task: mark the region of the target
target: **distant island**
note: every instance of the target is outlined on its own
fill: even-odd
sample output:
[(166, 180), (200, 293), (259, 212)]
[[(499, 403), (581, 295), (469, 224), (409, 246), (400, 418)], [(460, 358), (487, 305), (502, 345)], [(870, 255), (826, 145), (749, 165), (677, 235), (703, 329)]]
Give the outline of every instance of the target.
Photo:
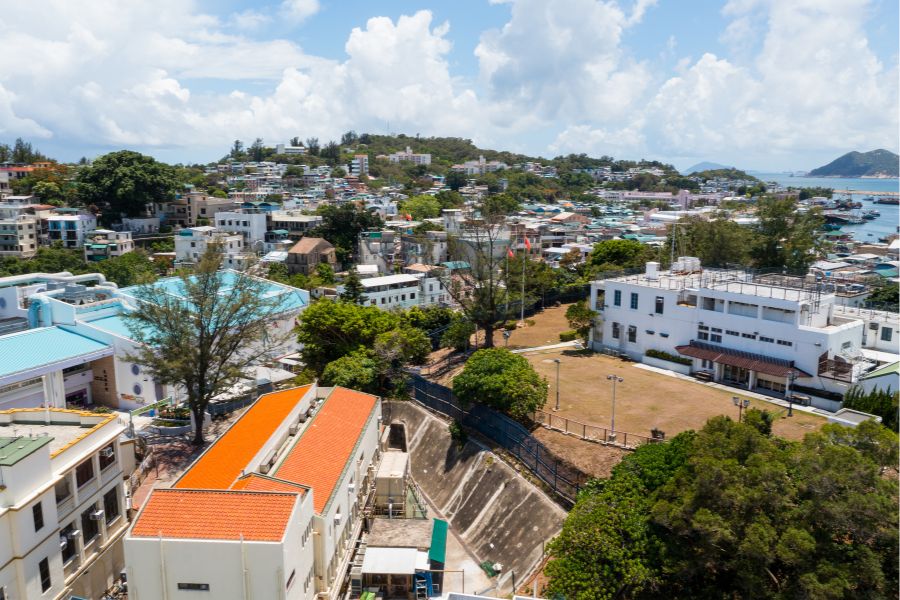
[(847, 153), (828, 164), (810, 171), (808, 176), (815, 177), (883, 178), (900, 176), (900, 156), (885, 149), (879, 149), (863, 153), (855, 151)]
[(694, 165), (688, 169), (683, 171), (683, 175), (690, 175), (698, 172), (724, 170), (732, 169), (735, 167), (731, 167), (717, 163), (704, 161)]

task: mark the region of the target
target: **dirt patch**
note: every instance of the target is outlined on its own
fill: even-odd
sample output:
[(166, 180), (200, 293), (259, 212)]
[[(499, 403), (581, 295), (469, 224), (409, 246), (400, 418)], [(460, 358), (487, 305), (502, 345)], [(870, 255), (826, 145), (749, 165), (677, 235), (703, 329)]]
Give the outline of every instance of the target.
[(619, 448), (582, 440), (574, 436), (551, 430), (539, 427), (531, 434), (541, 442), (557, 457), (579, 470), (593, 477), (602, 478), (609, 477), (614, 466), (618, 464), (629, 451)]
[[(556, 359), (560, 359), (560, 410), (553, 415), (610, 428), (612, 417), (612, 385), (605, 377), (615, 374), (624, 380), (616, 385), (615, 423), (617, 431), (649, 436), (651, 428), (659, 428), (671, 437), (684, 430), (701, 428), (710, 417), (725, 414), (737, 420), (738, 412), (732, 401), (733, 396), (743, 397), (740, 390), (725, 390), (711, 385), (669, 376), (637, 367), (634, 363), (598, 354), (547, 351), (525, 355), (539, 373), (546, 378), (550, 386), (545, 410), (555, 406), (556, 382)], [(826, 423), (824, 418), (797, 410), (789, 419), (783, 407), (752, 398), (749, 406), (774, 411), (778, 416), (773, 426), (773, 434), (790, 439), (801, 439), (805, 434), (818, 429)]]

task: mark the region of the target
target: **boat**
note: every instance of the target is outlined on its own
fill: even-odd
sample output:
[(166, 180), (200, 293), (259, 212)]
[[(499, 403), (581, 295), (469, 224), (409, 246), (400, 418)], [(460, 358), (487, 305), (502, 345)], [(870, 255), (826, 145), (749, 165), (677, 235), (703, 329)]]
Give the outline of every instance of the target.
[(873, 201), (877, 204), (888, 205), (900, 205), (900, 198), (894, 197), (882, 197)]
[(879, 212), (875, 210), (871, 210), (867, 211), (862, 211), (861, 217), (865, 220), (873, 220), (880, 216)]
[(867, 196), (862, 199), (865, 201), (870, 202), (874, 202), (875, 200), (874, 196)]

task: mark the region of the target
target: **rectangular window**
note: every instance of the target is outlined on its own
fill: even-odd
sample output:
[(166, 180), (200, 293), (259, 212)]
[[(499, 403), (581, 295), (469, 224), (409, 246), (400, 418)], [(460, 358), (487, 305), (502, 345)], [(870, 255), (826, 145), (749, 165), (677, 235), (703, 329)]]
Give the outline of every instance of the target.
[(108, 524), (119, 517), (118, 488), (113, 488), (106, 493), (103, 498), (103, 504), (106, 522)]
[(714, 327), (710, 330), (714, 333), (722, 333), (722, 330), (723, 329)]
[(701, 325), (698, 326), (698, 330), (703, 331), (708, 331), (709, 329), (709, 327), (701, 324)]
[(210, 585), (207, 583), (177, 583), (177, 590), (202, 591), (210, 591)]
[(698, 332), (698, 339), (701, 340), (708, 341), (709, 339), (709, 334), (706, 332), (700, 331), (702, 332)]
[(76, 555), (76, 551), (77, 549), (75, 541), (72, 537), (72, 532), (75, 531), (75, 522), (73, 521), (60, 531), (60, 537), (62, 562), (65, 564)]
[(770, 343), (774, 343), (775, 339), (773, 338), (764, 336), (760, 336), (758, 340), (763, 342)]
[(702, 359), (701, 366), (702, 364), (702, 368), (706, 369), (710, 369), (714, 368), (714, 364), (712, 360)]
[(728, 335), (735, 336), (739, 336), (740, 334), (739, 332), (731, 330), (727, 330), (724, 332)]
[(748, 333), (744, 333), (740, 335), (742, 336), (741, 337), (749, 339), (756, 339), (756, 334)]
[(34, 527), (35, 532), (39, 531), (43, 528), (44, 524), (44, 520), (43, 516), (42, 505), (40, 501), (32, 507)]
[(720, 334), (711, 334), (710, 339), (711, 342), (717, 343), (721, 343), (722, 341), (722, 335)]
[(292, 571), (286, 583), (286, 588), (288, 591), (291, 587), (294, 581), (295, 575), (295, 570), (292, 570)]
[(633, 309), (638, 309), (638, 301), (639, 297), (637, 293), (631, 293), (630, 296), (630, 308)]
[(777, 344), (790, 347), (794, 344), (790, 341), (786, 340), (777, 340)]
[(613, 302), (614, 306), (621, 306), (621, 298), (622, 294), (621, 290), (614, 290), (613, 298)]
[(636, 342), (636, 334), (637, 328), (634, 326), (629, 326), (628, 329), (628, 340), (631, 344)]
[(99, 451), (99, 464), (101, 472), (109, 466), (116, 462), (114, 443), (111, 443)]
[(55, 490), (56, 502), (58, 504), (68, 499), (71, 495), (71, 489), (69, 477), (65, 476), (60, 481), (55, 484)]
[(892, 339), (892, 328), (888, 327), (882, 327), (881, 329), (880, 338), (882, 341), (886, 341), (890, 342)]
[(96, 512), (96, 505), (90, 505), (81, 515), (81, 520), (83, 540), (85, 546), (99, 534), (99, 522), (96, 518), (92, 518), (92, 513)]
[(42, 592), (46, 592), (52, 586), (49, 566), (49, 562), (48, 558), (43, 558), (39, 563), (39, 573), (41, 582), (41, 586)]
[(620, 327), (619, 323), (613, 321), (612, 326), (612, 336), (615, 340), (620, 338)]
[(655, 299), (655, 314), (664, 314), (664, 297), (657, 296)]
[(76, 467), (76, 482), (78, 487), (80, 488), (93, 479), (94, 475), (93, 459), (87, 459)]

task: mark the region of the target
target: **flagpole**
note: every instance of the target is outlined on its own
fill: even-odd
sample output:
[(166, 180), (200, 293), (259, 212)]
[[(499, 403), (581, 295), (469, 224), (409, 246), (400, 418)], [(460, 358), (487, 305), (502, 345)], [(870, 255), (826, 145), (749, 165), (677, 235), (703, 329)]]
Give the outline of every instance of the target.
[[(524, 327), (524, 313), (525, 291), (525, 280), (527, 255), (527, 251), (523, 247), (522, 275), (521, 294), (520, 322)], [(525, 235), (523, 230), (523, 241), (525, 241)]]

